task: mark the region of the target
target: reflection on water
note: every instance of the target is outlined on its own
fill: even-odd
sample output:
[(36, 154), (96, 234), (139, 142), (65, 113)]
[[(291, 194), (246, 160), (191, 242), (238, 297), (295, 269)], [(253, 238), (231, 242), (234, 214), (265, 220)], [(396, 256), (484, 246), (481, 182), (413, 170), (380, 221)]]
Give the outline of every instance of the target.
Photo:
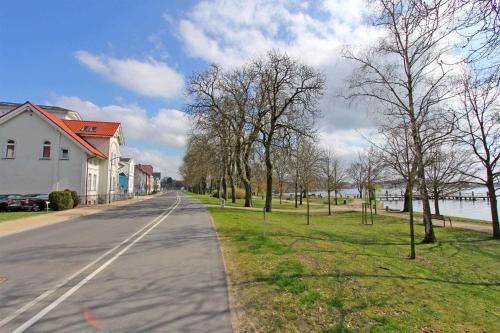
[[(488, 200), (478, 199), (477, 201), (461, 200), (440, 200), (439, 203), (440, 213), (443, 215), (453, 216), (491, 221), (491, 217), (490, 204)], [(403, 205), (403, 201), (389, 201), (383, 203), (383, 205), (393, 209), (402, 209)], [(339, 193), (346, 197), (354, 197), (358, 195), (357, 189), (343, 189)], [(402, 189), (387, 189), (388, 195), (402, 195), (405, 191)], [(418, 212), (422, 212), (422, 201), (414, 201), (414, 210)], [(467, 191), (468, 192), (474, 191), (478, 195), (484, 195), (486, 191), (482, 188), (477, 188)], [(313, 192), (318, 195), (326, 196), (326, 192), (323, 191)], [(383, 189), (378, 191), (378, 195), (384, 195), (387, 190)], [(430, 200), (431, 211), (434, 213), (434, 202)], [(499, 209), (500, 211), (500, 201), (497, 201)]]
[[(440, 213), (443, 215), (454, 216), (491, 221), (490, 202), (486, 200), (471, 201), (449, 200), (440, 200), (439, 205)], [(393, 209), (402, 209), (403, 205), (403, 201), (391, 201), (387, 202), (384, 202), (384, 207), (387, 206)], [(422, 212), (422, 201), (414, 201), (414, 211)], [(431, 210), (434, 214), (434, 202), (430, 200)]]

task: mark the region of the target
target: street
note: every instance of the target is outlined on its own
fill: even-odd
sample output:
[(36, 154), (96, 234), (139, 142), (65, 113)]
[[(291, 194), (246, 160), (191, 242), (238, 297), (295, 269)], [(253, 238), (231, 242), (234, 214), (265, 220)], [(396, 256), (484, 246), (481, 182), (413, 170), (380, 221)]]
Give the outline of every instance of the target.
[(224, 269), (216, 235), (207, 212), (198, 202), (177, 192), (169, 193), (129, 205), (110, 209), (88, 216), (0, 238), (0, 332), (231, 332), (230, 317)]

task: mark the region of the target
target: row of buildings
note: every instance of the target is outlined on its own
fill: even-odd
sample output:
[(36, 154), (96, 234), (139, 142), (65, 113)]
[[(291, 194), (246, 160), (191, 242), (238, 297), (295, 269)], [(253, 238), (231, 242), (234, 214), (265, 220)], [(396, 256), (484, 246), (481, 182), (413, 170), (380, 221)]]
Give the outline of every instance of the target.
[(154, 171), (151, 165), (135, 164), (133, 159), (121, 155), (120, 148), (125, 142), (121, 123), (83, 120), (77, 111), (51, 106), (41, 106), (28, 102), (22, 104), (0, 102), (0, 194), (22, 194), (35, 193), (46, 194), (56, 190), (70, 189), (77, 191), (83, 202), (90, 204), (95, 203), (109, 202), (119, 197), (150, 194), (159, 190), (161, 174)]

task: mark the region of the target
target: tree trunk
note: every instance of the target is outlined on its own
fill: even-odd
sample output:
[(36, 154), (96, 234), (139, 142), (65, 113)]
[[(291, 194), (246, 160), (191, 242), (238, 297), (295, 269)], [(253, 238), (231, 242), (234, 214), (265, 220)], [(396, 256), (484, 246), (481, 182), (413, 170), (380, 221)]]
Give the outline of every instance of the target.
[[(423, 149), (422, 144), (417, 128), (416, 120), (411, 116), (411, 124), (413, 144), (415, 149), (416, 160), (417, 166), (417, 177), (420, 182), (420, 193), (422, 202), (423, 212), (423, 221), (425, 232), (423, 243), (434, 243), (436, 239), (432, 223), (430, 206), (425, 174), (424, 164), (423, 157)], [(410, 93), (410, 97), (412, 100), (412, 96)], [(413, 101), (409, 104), (413, 105)]]
[(282, 186), (282, 181), (280, 181), (279, 190), (279, 202), (281, 206), (282, 203), (282, 188), (283, 184)]
[(335, 188), (334, 193), (334, 200), (336, 207), (338, 204), (338, 198), (337, 191)]
[(410, 197), (409, 188), (407, 184), (405, 191), (404, 198), (404, 202), (402, 212), (409, 212), (410, 210)]
[(272, 193), (273, 177), (272, 170), (273, 164), (272, 166), (271, 147), (271, 136), (269, 136), (267, 140), (267, 142), (265, 146), (265, 153), (266, 175), (266, 188), (265, 207), (265, 211), (267, 212), (271, 212), (272, 208)]
[(328, 194), (328, 215), (331, 215), (331, 192), (329, 188), (327, 192)]
[(311, 224), (310, 223), (310, 214), (309, 199), (309, 195), (307, 186), (306, 185), (305, 192), (306, 198), (307, 214), (307, 225)]
[[(244, 185), (245, 193), (245, 200), (244, 207), (252, 207), (252, 197), (251, 170), (249, 162), (250, 156), (250, 151), (248, 147), (243, 155), (243, 161), (238, 161), (237, 164), (238, 172), (241, 176), (242, 181)], [(244, 164), (242, 169), (241, 162)], [(240, 170), (243, 169), (245, 170)]]
[(497, 200), (493, 177), (493, 173), (491, 169), (487, 169), (487, 182), (488, 194), (490, 202), (491, 217), (492, 221), (493, 233), (493, 238), (500, 239), (500, 229), (498, 211), (497, 204)]
[(433, 191), (434, 200), (434, 204), (435, 214), (440, 215), (439, 204), (439, 192), (437, 188), (434, 188)]
[(409, 181), (407, 187), (409, 200), (408, 201), (408, 209), (410, 217), (410, 259), (415, 259), (416, 257), (415, 242), (414, 227), (414, 223), (413, 202), (413, 197), (412, 193), (413, 191), (411, 181)]
[(222, 190), (223, 192), (222, 191), (222, 196), (224, 200), (227, 200), (227, 184), (226, 179), (224, 176), (222, 179), (222, 188), (223, 186)]
[(297, 198), (298, 194), (298, 168), (296, 169), (295, 186), (295, 208), (298, 208), (298, 196)]
[(231, 199), (232, 203), (236, 203), (236, 188), (235, 186), (233, 177), (231, 175), (230, 180), (231, 194)]
[(428, 192), (425, 180), (425, 175), (423, 163), (422, 163), (419, 168), (420, 188), (420, 192), (422, 201), (423, 211), (423, 221), (425, 229), (425, 235), (422, 243), (435, 243), (436, 239), (434, 232), (432, 223), (430, 205)]

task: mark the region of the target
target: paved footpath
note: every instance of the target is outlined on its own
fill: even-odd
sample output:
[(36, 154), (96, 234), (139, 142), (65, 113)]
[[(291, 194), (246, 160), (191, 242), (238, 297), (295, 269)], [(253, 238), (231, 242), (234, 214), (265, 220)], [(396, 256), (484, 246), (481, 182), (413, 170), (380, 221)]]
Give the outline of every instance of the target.
[(0, 332), (232, 332), (224, 268), (216, 236), (205, 208), (194, 199), (171, 192), (165, 195), (62, 222), (0, 238)]

